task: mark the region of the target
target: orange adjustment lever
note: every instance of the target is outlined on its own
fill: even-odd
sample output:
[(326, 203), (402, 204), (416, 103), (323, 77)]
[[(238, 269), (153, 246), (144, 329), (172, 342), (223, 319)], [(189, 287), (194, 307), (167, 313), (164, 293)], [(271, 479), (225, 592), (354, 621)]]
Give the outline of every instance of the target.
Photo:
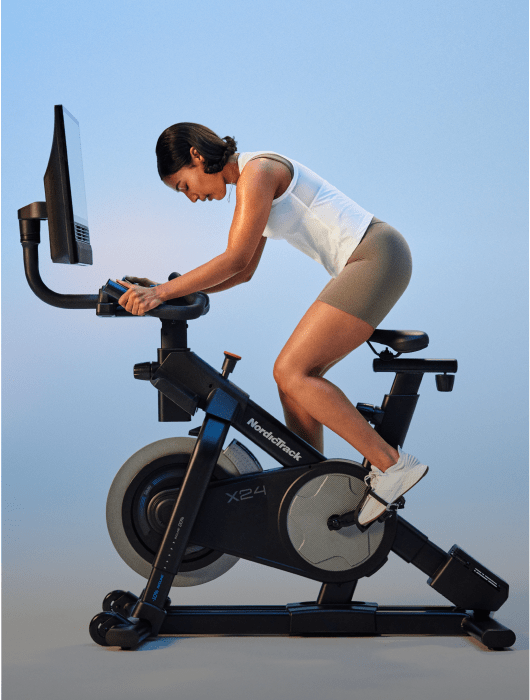
[(234, 370), (236, 364), (241, 358), (241, 357), (230, 352), (224, 351), (225, 359), (222, 368), (222, 377), (227, 378), (230, 373)]

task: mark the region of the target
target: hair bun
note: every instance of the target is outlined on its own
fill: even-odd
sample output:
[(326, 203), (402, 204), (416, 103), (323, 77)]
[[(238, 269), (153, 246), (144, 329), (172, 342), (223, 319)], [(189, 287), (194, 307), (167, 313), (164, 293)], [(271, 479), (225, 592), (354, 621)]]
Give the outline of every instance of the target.
[(156, 150), (158, 171), (162, 180), (183, 168), (191, 165), (190, 149), (195, 148), (204, 159), (204, 173), (213, 174), (222, 171), (229, 159), (237, 150), (237, 144), (233, 137), (226, 136), (223, 140), (214, 132), (203, 125), (187, 122), (181, 122), (166, 129), (158, 139)]
[(237, 144), (235, 140), (231, 136), (227, 136), (222, 139), (226, 144), (223, 155), (221, 157), (217, 162), (206, 167), (205, 168), (205, 173), (212, 174), (216, 173), (221, 172), (227, 163), (231, 155), (235, 153), (237, 149)]
[(226, 136), (222, 139), (225, 141), (227, 145), (227, 149), (230, 149), (230, 155), (231, 155), (236, 152), (237, 148), (237, 144), (233, 137), (227, 136)]

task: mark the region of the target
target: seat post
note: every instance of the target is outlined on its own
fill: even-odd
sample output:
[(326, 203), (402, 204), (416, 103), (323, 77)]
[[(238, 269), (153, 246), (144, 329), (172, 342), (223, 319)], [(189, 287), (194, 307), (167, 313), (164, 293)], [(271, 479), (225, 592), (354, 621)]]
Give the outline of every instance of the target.
[(385, 395), (381, 408), (385, 412), (382, 421), (375, 428), (384, 440), (397, 449), (398, 445), (403, 446), (409, 428), (419, 397), (418, 391), (423, 377), (423, 373), (396, 372), (393, 384), (389, 394)]
[[(399, 358), (393, 357), (387, 358), (381, 357), (373, 361), (373, 368), (375, 372), (383, 372), (396, 373), (390, 393), (385, 396), (380, 411), (382, 419), (379, 415), (375, 429), (392, 447), (403, 446), (419, 397), (418, 390), (425, 373), (440, 373), (452, 375), (457, 371), (458, 365), (456, 359), (427, 359)], [(366, 467), (370, 464), (365, 460), (362, 465)]]
[(406, 372), (396, 372), (395, 378), (389, 395), (413, 395), (417, 394), (424, 374), (410, 374)]

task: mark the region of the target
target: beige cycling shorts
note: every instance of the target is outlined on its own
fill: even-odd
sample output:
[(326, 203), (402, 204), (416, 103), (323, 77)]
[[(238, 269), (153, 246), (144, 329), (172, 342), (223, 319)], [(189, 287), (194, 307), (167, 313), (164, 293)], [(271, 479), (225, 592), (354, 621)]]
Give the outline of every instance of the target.
[(318, 297), (319, 300), (363, 320), (375, 328), (379, 325), (395, 304), (408, 286), (412, 270), (412, 262), (410, 250), (406, 241), (396, 229), (374, 217), (363, 237), (343, 269), (338, 276), (329, 282)]

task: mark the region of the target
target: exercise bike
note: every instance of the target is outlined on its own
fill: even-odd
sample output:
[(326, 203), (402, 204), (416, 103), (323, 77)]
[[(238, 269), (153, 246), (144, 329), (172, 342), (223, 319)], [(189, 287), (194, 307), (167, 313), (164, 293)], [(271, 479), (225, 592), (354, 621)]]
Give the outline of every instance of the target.
[[(456, 545), (446, 553), (397, 513), (406, 505), (403, 497), (387, 504), (383, 515), (365, 528), (358, 523), (357, 516), (371, 490), (365, 481), (370, 463), (326, 458), (248, 397), (229, 377), (240, 358), (227, 352), (220, 373), (188, 348), (187, 323), (209, 312), (209, 297), (202, 292), (161, 305), (147, 314), (161, 320), (161, 343), (156, 360), (134, 365), (134, 378), (150, 382), (158, 392), (158, 420), (165, 422), (190, 421), (199, 409), (205, 413), (202, 425), (189, 431), (190, 437), (162, 439), (139, 450), (119, 470), (110, 488), (107, 503), (107, 523), (112, 543), (124, 561), (148, 581), (140, 596), (119, 589), (108, 594), (89, 626), (91, 638), (99, 645), (131, 649), (158, 635), (289, 635), (340, 636), (412, 634), (419, 635), (471, 635), (491, 649), (513, 646), (515, 634), (490, 616), (508, 600), (508, 584)], [(427, 348), (429, 340), (425, 332), (376, 329), (369, 342), (376, 355), (373, 371), (394, 373), (393, 385), (380, 407), (361, 403), (356, 408), (393, 447), (403, 446), (419, 397), (418, 392), (424, 373), (435, 373), (438, 391), (452, 391), (457, 364), (455, 359), (419, 359), (399, 356)], [(172, 606), (169, 598), (170, 588), (203, 584), (224, 574), (241, 558), (308, 578), (321, 583), (317, 600), (279, 606)], [(88, 232), (70, 233), (66, 244), (59, 239), (57, 219), (59, 208), (56, 185), (47, 189), (46, 202), (36, 202), (18, 211), (26, 275), (30, 287), (46, 303), (65, 308), (92, 308), (101, 317), (131, 316), (117, 303), (126, 288), (109, 280), (96, 295), (56, 294), (43, 284), (38, 269), (39, 220), (49, 218), (52, 249), (60, 247), (73, 263), (89, 257)], [(387, 561), (391, 551), (428, 576), (427, 584), (447, 599), (451, 606), (380, 606), (376, 603), (351, 601), (359, 579), (374, 575)], [(263, 471), (252, 451), (235, 439), (224, 448), (230, 426), (278, 462), (280, 467)], [(56, 110), (56, 128), (62, 117)], [(386, 348), (376, 352), (374, 343)], [(59, 129), (58, 146), (64, 135)]]
[[(186, 319), (209, 310), (206, 295), (198, 293), (190, 306), (182, 306), (172, 320), (162, 319), (162, 340), (157, 361), (134, 365), (134, 377), (149, 381), (160, 392), (159, 420), (188, 419), (200, 408), (205, 414), (203, 425), (189, 432), (198, 439), (180, 438), (157, 441), (139, 451), (126, 462), (112, 483), (107, 502), (107, 522), (112, 542), (122, 558), (149, 582), (139, 598), (125, 591), (112, 591), (103, 601), (103, 611), (91, 620), (91, 638), (99, 644), (132, 648), (156, 634), (200, 635), (223, 634), (356, 635), (365, 634), (470, 634), (491, 648), (511, 646), (516, 636), (489, 616), (507, 600), (509, 585), (456, 545), (447, 554), (397, 514), (405, 499), (387, 505), (384, 515), (365, 528), (357, 523), (357, 515), (371, 489), (365, 482), (370, 463), (326, 458), (265, 411), (227, 378), (240, 358), (227, 352), (220, 373), (187, 348)], [(419, 331), (377, 330), (369, 342), (386, 346), (374, 361), (374, 371), (395, 373), (394, 382), (381, 407), (358, 403), (357, 408), (390, 445), (403, 445), (419, 397), (418, 392), (424, 373), (435, 373), (438, 391), (452, 391), (457, 360), (413, 359), (397, 357), (428, 347), (428, 335)], [(317, 601), (279, 606), (172, 606), (167, 602), (171, 586), (196, 585), (216, 578), (233, 566), (239, 557), (322, 582)], [(454, 604), (450, 607), (381, 606), (351, 601), (358, 580), (379, 571), (392, 551), (430, 577), (427, 583)], [(236, 440), (222, 450), (229, 427), (233, 427), (282, 465), (264, 472), (253, 454)], [(101, 292), (109, 296), (97, 312), (117, 313), (120, 307), (107, 299), (120, 297), (126, 289), (110, 281)], [(171, 313), (160, 306), (159, 314)]]

